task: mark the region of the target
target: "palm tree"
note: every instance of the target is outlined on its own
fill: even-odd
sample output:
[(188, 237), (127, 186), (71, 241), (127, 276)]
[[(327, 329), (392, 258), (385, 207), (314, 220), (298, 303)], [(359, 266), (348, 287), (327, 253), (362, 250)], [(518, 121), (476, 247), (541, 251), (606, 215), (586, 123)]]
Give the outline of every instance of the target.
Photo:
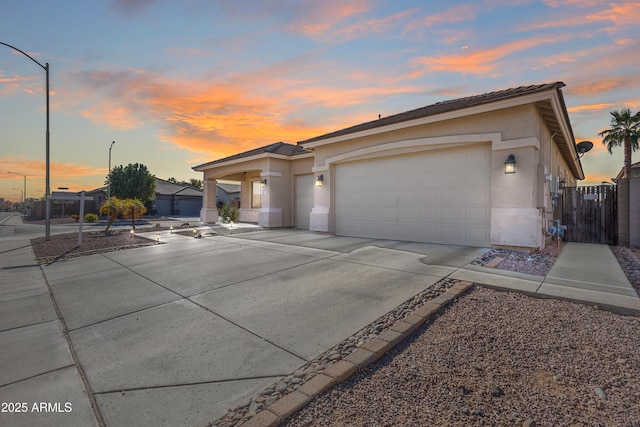
[(125, 200), (122, 200), (115, 196), (113, 196), (107, 199), (100, 207), (98, 212), (102, 215), (109, 215), (109, 218), (107, 226), (105, 230), (105, 236), (109, 234), (109, 229), (118, 216), (122, 213), (125, 206)]
[(612, 116), (611, 123), (611, 128), (600, 132), (599, 135), (603, 137), (602, 143), (607, 146), (609, 153), (612, 154), (612, 148), (624, 145), (624, 157), (623, 178), (629, 178), (631, 169), (631, 152), (639, 149), (638, 139), (640, 136), (640, 112), (632, 115), (630, 109), (626, 108), (619, 111), (609, 112)]
[(125, 199), (123, 202), (123, 209), (122, 213), (125, 218), (130, 218), (132, 223), (132, 229), (135, 230), (135, 220), (140, 217), (146, 212), (146, 208), (144, 204), (141, 200), (136, 198), (132, 199)]

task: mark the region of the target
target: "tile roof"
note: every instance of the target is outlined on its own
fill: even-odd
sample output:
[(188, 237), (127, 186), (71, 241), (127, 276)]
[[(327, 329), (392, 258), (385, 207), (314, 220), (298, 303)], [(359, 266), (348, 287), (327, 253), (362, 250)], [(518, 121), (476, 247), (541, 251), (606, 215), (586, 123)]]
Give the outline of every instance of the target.
[(300, 146), (282, 142), (279, 142), (247, 151), (227, 157), (193, 167), (192, 169), (215, 164), (227, 162), (233, 160), (244, 158), (267, 153), (289, 156), (293, 156), (303, 154), (310, 153), (310, 151), (305, 149)]
[(405, 112), (381, 118), (373, 121), (367, 122), (306, 140), (298, 142), (298, 144), (304, 144), (371, 129), (402, 122), (435, 115), (480, 105), (554, 89), (558, 90), (566, 85), (561, 82), (555, 82), (546, 84), (523, 86), (472, 96), (439, 102), (434, 104)]

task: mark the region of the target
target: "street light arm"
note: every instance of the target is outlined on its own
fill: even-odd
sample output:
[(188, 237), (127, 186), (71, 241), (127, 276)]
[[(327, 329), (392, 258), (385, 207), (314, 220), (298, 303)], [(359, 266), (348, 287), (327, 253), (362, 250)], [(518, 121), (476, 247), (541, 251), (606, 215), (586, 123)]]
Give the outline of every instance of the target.
[(21, 50), (13, 46), (3, 42), (0, 42), (0, 44), (1, 44), (15, 50), (24, 55), (30, 59), (34, 62), (39, 66), (45, 70), (47, 70), (47, 67), (43, 65), (28, 54)]

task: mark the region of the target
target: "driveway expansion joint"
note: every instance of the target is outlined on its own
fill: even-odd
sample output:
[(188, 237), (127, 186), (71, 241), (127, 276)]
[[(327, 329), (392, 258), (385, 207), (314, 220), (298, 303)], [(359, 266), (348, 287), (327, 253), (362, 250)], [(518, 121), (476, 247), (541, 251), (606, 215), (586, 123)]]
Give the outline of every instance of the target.
[[(242, 425), (246, 427), (276, 427), (288, 419), (318, 396), (324, 393), (335, 385), (346, 380), (363, 368), (376, 361), (413, 333), (420, 326), (474, 286), (473, 282), (452, 280), (445, 278), (430, 287), (435, 287), (439, 282), (448, 283), (446, 290), (438, 295), (433, 295), (427, 300), (413, 308), (410, 313), (398, 319), (386, 329), (353, 350), (345, 358), (328, 364), (326, 368), (317, 372), (294, 390), (281, 396), (270, 405), (266, 405), (256, 412), (248, 410), (252, 405), (243, 405), (236, 408), (223, 417), (215, 421), (212, 425), (220, 426), (243, 419)], [(291, 377), (302, 371), (296, 371)], [(252, 402), (258, 401), (255, 396)]]

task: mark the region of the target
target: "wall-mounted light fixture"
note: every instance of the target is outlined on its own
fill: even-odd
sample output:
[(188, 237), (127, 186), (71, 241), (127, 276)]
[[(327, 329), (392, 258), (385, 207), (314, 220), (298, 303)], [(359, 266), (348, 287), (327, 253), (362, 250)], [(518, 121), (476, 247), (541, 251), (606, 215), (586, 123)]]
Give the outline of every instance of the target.
[(516, 162), (514, 154), (510, 154), (504, 164), (505, 164), (505, 174), (511, 174), (516, 173), (516, 166), (515, 168)]
[(315, 181), (316, 187), (321, 187), (323, 182), (323, 175), (321, 174), (317, 176)]
[(264, 178), (260, 181), (262, 185), (266, 185), (267, 183), (267, 178)]

